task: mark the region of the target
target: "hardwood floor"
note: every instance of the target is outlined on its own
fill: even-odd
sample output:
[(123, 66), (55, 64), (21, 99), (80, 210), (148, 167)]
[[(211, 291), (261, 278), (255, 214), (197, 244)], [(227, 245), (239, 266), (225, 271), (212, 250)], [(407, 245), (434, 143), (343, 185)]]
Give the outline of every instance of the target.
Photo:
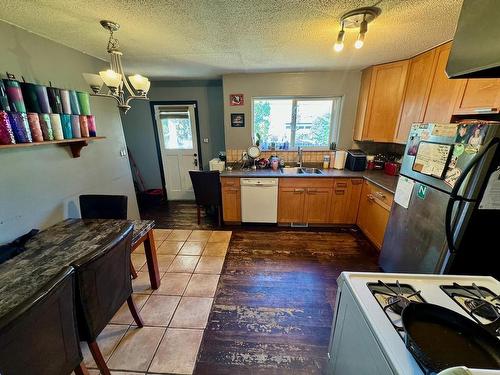
[(322, 374), (325, 368), (335, 297), (337, 288), (336, 279), (342, 271), (378, 271), (376, 251), (361, 233), (352, 229), (341, 228), (327, 231), (270, 229), (266, 231), (245, 228), (233, 229), (233, 234), (198, 358), (194, 374)]

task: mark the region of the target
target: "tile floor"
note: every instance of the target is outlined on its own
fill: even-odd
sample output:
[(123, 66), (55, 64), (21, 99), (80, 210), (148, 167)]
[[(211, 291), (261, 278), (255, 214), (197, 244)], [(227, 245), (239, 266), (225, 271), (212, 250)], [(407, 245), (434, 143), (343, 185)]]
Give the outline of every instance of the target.
[[(145, 256), (142, 248), (138, 248), (132, 255), (132, 261), (138, 273), (138, 278), (133, 281), (134, 299), (139, 309), (145, 325), (141, 330), (136, 327), (126, 304), (119, 310), (97, 340), (102, 352), (113, 375), (176, 374), (192, 374), (203, 335), (206, 326), (231, 236), (231, 231), (155, 229), (155, 237), (161, 280), (160, 288), (153, 291), (150, 287)], [(86, 344), (82, 342), (82, 350), (90, 375), (98, 375), (98, 371)]]

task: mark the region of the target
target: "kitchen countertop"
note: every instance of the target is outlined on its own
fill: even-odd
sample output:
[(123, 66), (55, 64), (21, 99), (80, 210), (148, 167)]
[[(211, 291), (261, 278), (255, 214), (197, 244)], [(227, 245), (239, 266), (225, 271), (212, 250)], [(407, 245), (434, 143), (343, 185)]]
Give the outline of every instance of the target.
[(255, 170), (245, 169), (234, 169), (231, 171), (225, 171), (221, 172), (221, 177), (233, 177), (246, 178), (263, 177), (294, 178), (363, 178), (379, 186), (392, 193), (395, 193), (398, 179), (398, 176), (391, 176), (386, 174), (382, 171), (375, 171), (371, 170), (361, 171), (357, 171), (330, 169), (322, 170), (323, 174), (319, 175), (301, 174), (285, 174), (278, 171), (274, 171), (270, 169), (259, 169)]

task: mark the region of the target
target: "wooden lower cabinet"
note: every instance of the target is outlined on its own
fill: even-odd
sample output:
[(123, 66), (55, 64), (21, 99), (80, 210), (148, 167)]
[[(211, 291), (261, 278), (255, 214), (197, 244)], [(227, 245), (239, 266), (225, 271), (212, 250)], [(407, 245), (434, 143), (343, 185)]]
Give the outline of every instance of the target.
[(389, 203), (392, 203), (393, 195), (390, 193), (367, 181), (364, 181), (360, 200), (357, 221), (357, 225), (379, 250), (382, 245), (386, 227), (389, 217), (391, 207)]
[(278, 223), (304, 223), (304, 217), (305, 188), (297, 187), (298, 188), (290, 187), (279, 188), (278, 197)]
[(352, 179), (338, 179), (334, 181), (334, 186), (332, 190), (332, 197), (330, 207), (329, 223), (336, 224), (356, 224), (359, 203), (363, 181), (364, 179), (354, 178)]
[(223, 217), (224, 222), (241, 222), (241, 194), (240, 187), (239, 178), (230, 177), (221, 178), (222, 191), (222, 195)]
[(329, 211), (332, 189), (330, 188), (307, 188), (306, 192), (305, 203), (305, 222), (312, 224), (324, 224), (328, 223), (329, 219)]

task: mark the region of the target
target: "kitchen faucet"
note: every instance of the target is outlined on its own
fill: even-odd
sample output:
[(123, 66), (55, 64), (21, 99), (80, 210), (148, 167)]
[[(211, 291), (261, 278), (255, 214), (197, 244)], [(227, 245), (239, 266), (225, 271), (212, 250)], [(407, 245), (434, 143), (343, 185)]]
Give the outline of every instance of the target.
[(298, 161), (297, 163), (300, 168), (302, 168), (302, 166), (303, 160), (302, 162), (303, 152), (302, 147), (298, 147), (298, 152), (297, 150), (298, 156)]

